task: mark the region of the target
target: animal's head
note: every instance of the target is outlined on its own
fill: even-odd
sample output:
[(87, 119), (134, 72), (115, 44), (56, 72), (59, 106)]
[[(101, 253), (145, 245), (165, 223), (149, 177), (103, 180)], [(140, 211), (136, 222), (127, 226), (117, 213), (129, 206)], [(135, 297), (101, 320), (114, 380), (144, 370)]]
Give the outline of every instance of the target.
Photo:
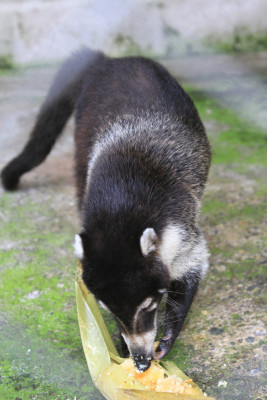
[(147, 228), (136, 237), (130, 236), (121, 238), (119, 242), (114, 238), (106, 235), (103, 231), (85, 232), (76, 236), (76, 253), (81, 259), (83, 270), (83, 279), (88, 288), (92, 292), (103, 307), (113, 314), (121, 328), (121, 332), (137, 368), (141, 371), (145, 371), (150, 365), (150, 361), (153, 357), (153, 346), (156, 335), (157, 325), (157, 309), (163, 294), (169, 286), (169, 276), (168, 272), (161, 262), (157, 252), (157, 236), (153, 228)]

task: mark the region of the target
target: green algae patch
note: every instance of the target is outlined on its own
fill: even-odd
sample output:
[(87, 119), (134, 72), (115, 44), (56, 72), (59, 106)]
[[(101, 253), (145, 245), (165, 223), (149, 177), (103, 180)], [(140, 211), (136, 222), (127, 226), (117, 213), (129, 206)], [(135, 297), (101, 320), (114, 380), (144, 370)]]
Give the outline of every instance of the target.
[(9, 55), (3, 56), (5, 55), (0, 56), (0, 75), (3, 74), (5, 74), (7, 72), (14, 72), (15, 65), (12, 60), (12, 57)]
[[(30, 199), (26, 199), (21, 204), (17, 204), (17, 194), (5, 193), (0, 200), (0, 205), (3, 215), (3, 223), (0, 238), (2, 245), (2, 250), (0, 254), (1, 265), (0, 274), (0, 303), (14, 322), (22, 322), (30, 330), (37, 331), (40, 337), (54, 341), (56, 345), (71, 349), (79, 348), (80, 344), (77, 321), (74, 283), (76, 259), (73, 254), (73, 240), (74, 234), (72, 226), (63, 222), (55, 226), (54, 222), (57, 216), (56, 212), (48, 204), (44, 206), (34, 202)], [(107, 320), (110, 331), (116, 330), (116, 325), (110, 316)]]
[(10, 363), (5, 361), (0, 361), (0, 395), (2, 399), (12, 398), (16, 399), (21, 398), (35, 398), (36, 394), (38, 396), (38, 400), (45, 400), (49, 398), (56, 398), (59, 400), (65, 400), (68, 396), (68, 392), (62, 393), (62, 389), (60, 390), (42, 379), (36, 372), (35, 370), (35, 374), (23, 363), (20, 364), (15, 361)]
[(43, 400), (50, 399), (55, 399), (64, 400), (78, 398), (82, 400), (96, 400), (101, 398), (94, 389), (88, 374), (81, 349), (79, 353), (79, 357), (73, 357), (72, 354), (62, 349), (58, 349), (51, 341), (45, 340), (40, 340), (39, 334), (30, 333), (20, 324), (14, 325), (6, 320), (0, 327), (1, 340), (0, 349), (0, 395), (1, 399), (9, 399), (24, 398)]
[(267, 50), (267, 31), (261, 31), (254, 33), (250, 32), (247, 27), (237, 27), (234, 32), (229, 38), (217, 39), (212, 42), (210, 41), (214, 48), (224, 53), (234, 54), (239, 53), (258, 52)]
[[(64, 219), (60, 220), (54, 204), (53, 193), (46, 189), (41, 191), (40, 197), (31, 195), (24, 192), (4, 193), (0, 199), (2, 227), (0, 234), (1, 247), (0, 258), (0, 308), (7, 323), (3, 325), (0, 317), (0, 359), (4, 361), (0, 365), (0, 398), (32, 398), (45, 399), (50, 398), (62, 400), (78, 398), (84, 400), (101, 398), (96, 392), (89, 377), (81, 345), (77, 316), (74, 282), (75, 278), (76, 260), (73, 254), (73, 241), (74, 233), (73, 226)], [(108, 323), (109, 328), (112, 332), (116, 328), (113, 320), (109, 316)]]
[(221, 201), (214, 198), (208, 198), (204, 200), (202, 209), (203, 213), (208, 215), (210, 224), (215, 225), (220, 221), (227, 217), (227, 221), (234, 221), (234, 220), (245, 223), (249, 221), (254, 223), (261, 222), (263, 217), (267, 212), (267, 208), (266, 203), (246, 204), (233, 204)]
[(178, 340), (176, 340), (173, 347), (166, 358), (167, 360), (171, 360), (172, 361), (182, 370), (186, 372), (188, 369), (190, 365), (190, 361), (191, 357), (194, 352), (194, 347), (191, 345), (183, 343), (179, 338)]
[[(267, 142), (267, 136), (251, 123), (246, 122), (242, 120), (232, 111), (220, 105), (217, 101), (212, 99), (202, 92), (189, 87), (185, 87), (192, 98), (197, 108), (200, 115), (203, 120), (214, 120), (222, 126), (221, 132), (210, 137), (207, 131), (212, 147), (213, 156), (212, 160), (213, 164), (239, 164), (243, 166), (243, 170), (246, 171), (250, 163), (263, 166), (267, 166), (267, 152), (266, 148)], [(218, 126), (218, 131), (221, 129)]]
[[(74, 274), (74, 258), (71, 254), (72, 248), (70, 240), (70, 228), (54, 231), (51, 225), (55, 216), (53, 212), (29, 201), (26, 205), (16, 205), (11, 201), (15, 198), (11, 195), (5, 194), (1, 200), (2, 209), (6, 217), (1, 235), (3, 246), (1, 257), (0, 288), (0, 302), (4, 310), (9, 313), (13, 321), (23, 322), (27, 329), (37, 331), (40, 336), (49, 339), (54, 340), (65, 347), (75, 347), (79, 346), (75, 304), (75, 296), (73, 284)], [(69, 249), (62, 252), (62, 248)], [(36, 213), (36, 219), (32, 218)]]
[(156, 57), (156, 55), (152, 48), (152, 46), (148, 45), (144, 48), (144, 47), (139, 46), (139, 44), (132, 39), (129, 35), (125, 35), (120, 33), (113, 38), (114, 45), (115, 45), (113, 53), (113, 56), (127, 57), (130, 56), (140, 56), (154, 58)]

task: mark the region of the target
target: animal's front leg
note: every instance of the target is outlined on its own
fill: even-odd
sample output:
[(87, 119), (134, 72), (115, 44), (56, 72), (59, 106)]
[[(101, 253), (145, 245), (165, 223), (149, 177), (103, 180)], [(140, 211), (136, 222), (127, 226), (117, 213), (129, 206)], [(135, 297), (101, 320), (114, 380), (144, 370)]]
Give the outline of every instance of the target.
[(184, 278), (181, 280), (173, 281), (168, 295), (166, 309), (165, 323), (164, 332), (164, 336), (161, 340), (156, 350), (154, 357), (156, 359), (160, 359), (168, 353), (172, 347), (181, 329), (189, 309), (197, 290), (199, 282), (199, 275), (190, 275), (190, 277)]
[(121, 334), (120, 332), (120, 336), (121, 348), (122, 356), (126, 358), (129, 357), (129, 350), (127, 345), (122, 335)]

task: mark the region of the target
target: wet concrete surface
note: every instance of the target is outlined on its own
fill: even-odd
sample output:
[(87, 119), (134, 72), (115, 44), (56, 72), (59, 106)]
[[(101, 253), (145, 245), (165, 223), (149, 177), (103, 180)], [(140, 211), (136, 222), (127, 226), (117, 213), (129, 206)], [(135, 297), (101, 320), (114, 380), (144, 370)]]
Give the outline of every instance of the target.
[[(264, 206), (266, 199), (266, 167), (256, 164), (245, 167), (225, 164), (213, 164), (203, 207), (202, 226), (211, 250), (211, 266), (209, 275), (202, 284), (182, 332), (169, 357), (179, 364), (208, 393), (216, 396), (217, 400), (267, 400), (266, 377), (266, 270), (267, 266), (266, 227), (267, 210)], [(60, 247), (53, 247), (54, 254), (47, 261), (47, 276), (52, 279), (59, 279), (54, 293), (63, 290), (72, 297), (62, 310), (74, 316), (72, 323), (76, 338), (69, 334), (68, 341), (59, 339), (56, 325), (53, 333), (43, 334), (41, 325), (28, 317), (19, 321), (16, 299), (1, 298), (2, 312), (0, 322), (0, 359), (16, 364), (24, 365), (26, 373), (40, 374), (45, 382), (51, 383), (59, 391), (41, 392), (40, 387), (32, 385), (31, 390), (18, 385), (17, 393), (11, 384), (7, 385), (8, 373), (0, 375), (0, 395), (7, 399), (67, 399), (66, 391), (71, 393), (70, 399), (100, 398), (89, 377), (76, 330), (73, 284), (75, 265), (71, 243), (73, 235), (80, 229), (76, 208), (73, 173), (73, 121), (70, 121), (65, 132), (46, 161), (40, 166), (23, 177), (19, 190), (8, 195), (0, 188), (1, 199), (0, 220), (3, 224), (0, 247), (4, 255), (12, 251), (18, 253), (12, 259), (6, 258), (0, 267), (3, 279), (10, 268), (19, 273), (26, 268), (33, 255), (32, 248), (43, 244), (42, 239), (33, 246), (34, 238), (40, 236), (40, 229), (48, 235), (50, 231), (70, 238)], [(227, 56), (220, 58), (191, 59), (166, 63), (180, 80), (204, 91), (242, 115), (242, 103), (246, 110), (250, 110), (250, 97), (262, 96), (258, 109), (253, 100), (253, 113), (247, 112), (245, 117), (264, 128), (266, 102), (266, 89), (263, 85), (266, 55), (260, 55), (257, 63), (255, 56), (237, 60)], [(20, 151), (26, 141), (39, 107), (55, 72), (56, 67), (40, 67), (0, 76), (0, 168)], [(205, 123), (211, 139), (227, 128), (228, 124), (208, 117)], [(34, 304), (38, 304), (41, 313), (44, 306), (35, 299), (29, 300), (35, 291), (46, 292), (37, 285), (18, 298), (33, 304), (33, 315), (36, 311)], [(14, 233), (19, 218), (28, 227), (20, 241)], [(52, 265), (54, 261), (60, 264), (61, 278), (57, 278), (56, 268)], [(246, 97), (240, 95), (241, 81), (245, 81)], [(25, 375), (10, 370), (10, 376), (20, 377)], [(37, 260), (42, 260), (46, 253), (40, 253)], [(62, 289), (62, 275), (65, 280), (65, 289)], [(32, 348), (33, 358), (26, 352)], [(21, 329), (21, 341), (16, 338)], [(31, 328), (24, 325), (30, 320)], [(10, 345), (18, 340), (19, 346)], [(34, 279), (34, 272), (27, 279)], [(246, 209), (254, 206), (251, 213)], [(253, 96), (248, 96), (251, 87)], [(33, 204), (29, 211), (28, 204)]]
[(179, 60), (167, 61), (165, 64), (172, 73), (181, 78), (182, 82), (186, 82), (204, 91), (208, 94), (218, 99), (220, 103), (232, 109), (244, 119), (252, 122), (267, 133), (267, 111), (266, 107), (267, 101), (267, 53), (254, 53), (252, 54), (228, 55), (224, 54), (196, 56)]

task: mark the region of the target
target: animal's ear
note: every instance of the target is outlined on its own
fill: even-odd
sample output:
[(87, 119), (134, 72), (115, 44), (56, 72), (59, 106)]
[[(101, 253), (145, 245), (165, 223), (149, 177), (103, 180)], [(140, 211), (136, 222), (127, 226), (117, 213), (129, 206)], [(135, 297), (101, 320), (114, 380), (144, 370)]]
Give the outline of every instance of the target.
[(155, 251), (156, 248), (157, 236), (153, 228), (147, 228), (142, 234), (141, 238), (140, 239), (140, 244), (141, 250), (143, 255), (146, 256), (150, 253), (154, 251)]
[(88, 237), (86, 233), (82, 231), (80, 234), (76, 234), (75, 236), (74, 249), (74, 254), (80, 259), (82, 259), (84, 255), (84, 253), (88, 247), (89, 245), (89, 241)]
[(81, 235), (77, 234), (75, 235), (74, 250), (74, 254), (81, 260), (83, 257), (84, 252), (82, 240)]

